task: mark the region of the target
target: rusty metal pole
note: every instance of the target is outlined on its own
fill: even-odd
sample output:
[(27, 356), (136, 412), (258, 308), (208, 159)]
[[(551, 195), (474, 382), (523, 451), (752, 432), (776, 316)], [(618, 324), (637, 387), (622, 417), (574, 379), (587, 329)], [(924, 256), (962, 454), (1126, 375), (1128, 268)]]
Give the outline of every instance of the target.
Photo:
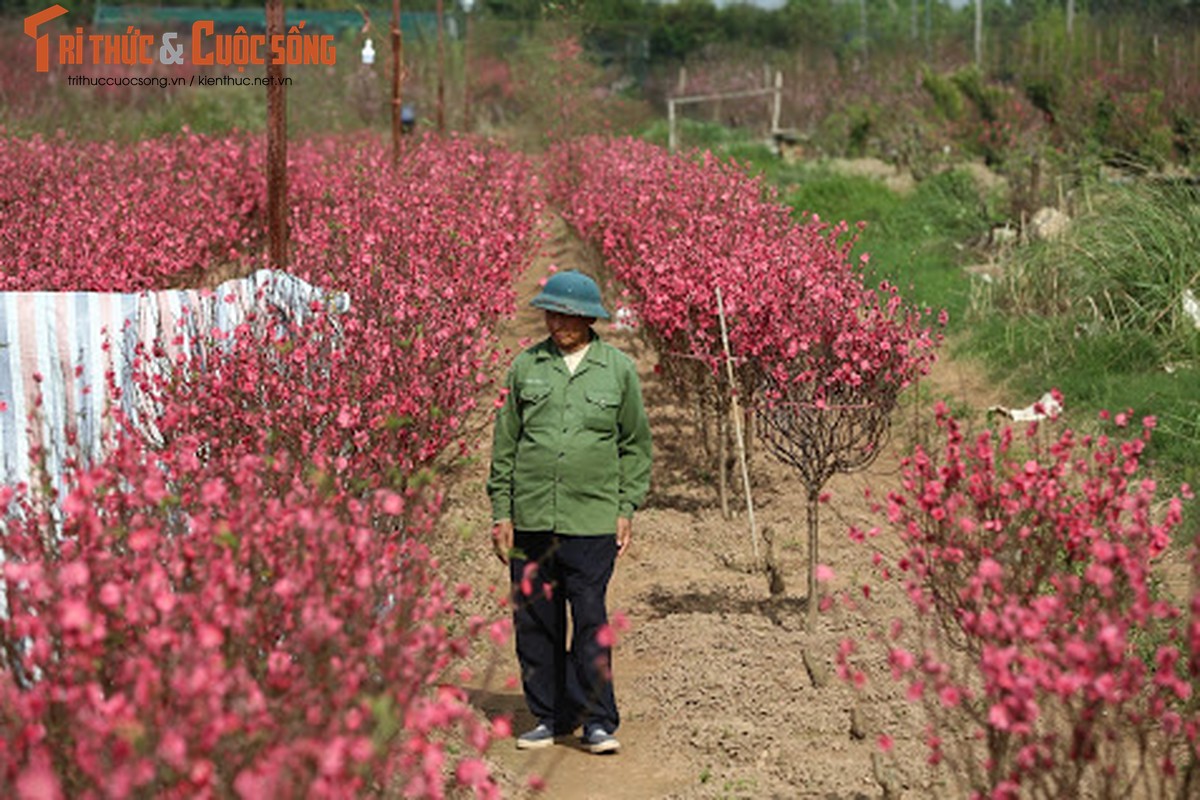
[[(286, 168), (287, 144), (286, 91), (284, 84), (284, 66), (269, 57), (266, 72), (268, 80), (267, 93), (267, 188), (269, 257), (271, 269), (284, 270), (287, 264), (287, 199), (288, 189)], [(285, 19), (282, 0), (266, 0), (267, 41), (272, 41), (274, 36), (284, 36)]]
[(402, 48), (401, 25), (400, 0), (392, 0), (392, 47), (393, 51), (392, 118), (393, 163), (397, 163), (399, 158), (401, 139), (401, 95), (402, 73)]
[(437, 20), (437, 42), (438, 52), (437, 97), (436, 121), (439, 134), (445, 132), (445, 102), (444, 98), (445, 70), (444, 10), (444, 0), (437, 0), (436, 8)]

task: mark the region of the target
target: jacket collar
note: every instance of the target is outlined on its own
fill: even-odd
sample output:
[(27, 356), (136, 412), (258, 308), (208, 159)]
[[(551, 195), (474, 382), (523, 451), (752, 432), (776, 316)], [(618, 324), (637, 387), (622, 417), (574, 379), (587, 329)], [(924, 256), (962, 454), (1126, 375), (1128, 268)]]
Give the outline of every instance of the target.
[[(588, 350), (584, 358), (584, 362), (602, 366), (608, 366), (608, 360), (604, 351), (608, 347), (599, 334), (592, 330)], [(563, 355), (551, 337), (548, 336), (532, 349), (538, 362), (553, 359), (562, 359)]]

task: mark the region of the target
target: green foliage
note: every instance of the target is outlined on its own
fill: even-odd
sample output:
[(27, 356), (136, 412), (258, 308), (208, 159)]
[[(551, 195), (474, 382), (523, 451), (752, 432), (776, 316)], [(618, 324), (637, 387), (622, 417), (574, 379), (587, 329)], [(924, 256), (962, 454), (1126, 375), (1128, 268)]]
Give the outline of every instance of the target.
[(1173, 136), (1173, 144), (1182, 161), (1187, 164), (1200, 155), (1200, 122), (1179, 109), (1174, 109), (1171, 114), (1171, 129)]
[(1111, 187), (1092, 212), (1077, 219), (1065, 240), (1044, 242), (1014, 252), (1006, 266), (1006, 278), (996, 293), (995, 307), (1004, 313), (1022, 316), (1066, 316), (1085, 337), (1101, 342), (1114, 334), (1133, 344), (1148, 336), (1153, 344), (1153, 353), (1146, 353), (1141, 346), (1130, 346), (1129, 357), (1114, 366), (1124, 369), (1146, 366), (1148, 354), (1154, 366), (1193, 358), (1200, 343), (1194, 321), (1185, 312), (1182, 299), (1186, 291), (1197, 291), (1195, 264), (1200, 253), (1200, 190), (1190, 185), (1142, 183), (1124, 187)]
[(971, 66), (959, 70), (950, 79), (958, 89), (973, 105), (980, 118), (986, 122), (995, 122), (1000, 118), (1001, 108), (1007, 95), (1003, 89), (987, 82), (978, 68)]
[(1026, 82), (1024, 88), (1024, 94), (1033, 107), (1052, 119), (1056, 117), (1058, 113), (1060, 100), (1060, 82), (1052, 77), (1035, 77)]
[(705, 0), (681, 0), (683, 2), (659, 5), (657, 18), (649, 34), (650, 49), (654, 57), (669, 60), (681, 60), (709, 45), (724, 39), (717, 11), (713, 5)]
[(868, 229), (895, 214), (902, 201), (900, 196), (883, 185), (878, 179), (862, 176), (850, 176), (834, 172), (830, 167), (819, 164), (802, 166), (785, 173), (781, 170), (777, 178), (787, 180), (781, 199), (800, 215), (815, 214), (827, 221), (867, 222)]
[(880, 112), (868, 101), (848, 103), (842, 108), (833, 111), (820, 122), (818, 136), (822, 141), (831, 143), (830, 152), (853, 157), (865, 156), (870, 152), (872, 141), (878, 134), (877, 121)]
[(950, 171), (938, 173), (919, 183), (913, 193), (880, 218), (879, 225), (864, 232), (861, 248), (871, 253), (881, 275), (899, 285), (914, 301), (947, 310), (955, 327), (965, 311), (969, 286), (962, 269), (963, 243), (981, 238), (999, 218), (997, 208), (1002, 199), (984, 196), (970, 175), (964, 172)]
[(1153, 88), (1145, 90), (1110, 90), (1099, 94), (1093, 112), (1092, 135), (1110, 161), (1144, 168), (1161, 168), (1171, 159), (1174, 142), (1174, 136), (1163, 107), (1165, 98), (1161, 89)]
[[(33, 113), (10, 121), (7, 130), (22, 135), (35, 133), (50, 134), (62, 128), (75, 138), (132, 141), (178, 132), (185, 126), (196, 133), (221, 134), (234, 130), (265, 131), (266, 117), (265, 93), (263, 87), (218, 85), (174, 88), (138, 87), (132, 92), (116, 93), (101, 88), (58, 86), (45, 93)], [(362, 128), (363, 124), (348, 87), (352, 72), (340, 64), (335, 70), (295, 68), (288, 101), (289, 127), (293, 135)], [(376, 114), (378, 123), (387, 124), (382, 114)]]
[(936, 72), (928, 67), (923, 67), (921, 72), (922, 78), (922, 86), (934, 101), (935, 108), (942, 117), (948, 120), (955, 121), (961, 119), (964, 113), (964, 102), (963, 95), (953, 80)]
[[(54, 4), (48, 1), (38, 0), (7, 0), (0, 9), (0, 13), (6, 14), (12, 17), (23, 17), (40, 11)], [(76, 0), (66, 5), (71, 12), (86, 17), (91, 17), (97, 4), (96, 0)]]

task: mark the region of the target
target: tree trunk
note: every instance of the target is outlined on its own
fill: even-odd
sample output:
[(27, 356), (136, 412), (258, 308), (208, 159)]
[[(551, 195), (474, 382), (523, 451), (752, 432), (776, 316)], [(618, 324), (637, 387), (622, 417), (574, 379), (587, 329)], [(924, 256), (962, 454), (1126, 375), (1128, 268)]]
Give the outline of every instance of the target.
[(714, 457), (713, 448), (713, 441), (710, 433), (707, 407), (702, 397), (698, 393), (695, 397), (695, 416), (697, 433), (701, 442), (705, 458), (710, 459)]
[(806, 606), (806, 631), (812, 633), (816, 631), (817, 613), (819, 603), (816, 574), (818, 559), (819, 505), (819, 492), (810, 491), (808, 495), (807, 508), (808, 546), (807, 597)]
[(756, 415), (750, 408), (744, 409), (744, 429), (746, 433), (744, 438), (746, 459), (748, 468), (752, 467), (755, 448), (755, 442), (757, 434), (757, 428)]
[(731, 518), (728, 491), (728, 477), (727, 472), (728, 450), (727, 423), (725, 415), (718, 412), (716, 422), (718, 450), (717, 466), (718, 470), (718, 487), (721, 509), (723, 518), (727, 520)]

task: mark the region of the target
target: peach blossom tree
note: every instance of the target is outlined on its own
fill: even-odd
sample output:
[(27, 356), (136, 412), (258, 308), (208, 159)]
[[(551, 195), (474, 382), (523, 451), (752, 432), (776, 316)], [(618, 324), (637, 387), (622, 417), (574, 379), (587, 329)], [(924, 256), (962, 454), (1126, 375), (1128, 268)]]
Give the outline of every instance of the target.
[[(882, 582), (895, 585), (910, 601), (910, 613), (898, 615), (883, 638), (892, 675), (927, 712), (929, 762), (942, 765), (971, 797), (1142, 796), (1164, 798), (1194, 796), (1197, 787), (1200, 723), (1195, 698), (1200, 652), (1200, 594), (1196, 593), (1197, 550), (1191, 549), (1193, 579), (1188, 595), (1178, 600), (1157, 586), (1157, 570), (1183, 520), (1181, 497), (1158, 499), (1158, 486), (1144, 465), (1154, 418), (1144, 418), (1139, 436), (1083, 434), (1066, 427), (1045, 437), (1034, 423), (1022, 436), (1009, 428), (970, 435), (941, 407), (936, 418), (945, 442), (936, 450), (919, 449), (904, 463), (901, 486), (877, 504), (887, 524), (850, 534), (873, 549)], [(860, 683), (868, 677), (854, 662), (855, 642), (846, 641), (840, 652), (841, 674)], [(883, 530), (895, 532), (904, 546), (899, 556), (888, 557), (879, 537)], [(1121, 429), (1133, 422), (1128, 411), (1112, 418)]]

